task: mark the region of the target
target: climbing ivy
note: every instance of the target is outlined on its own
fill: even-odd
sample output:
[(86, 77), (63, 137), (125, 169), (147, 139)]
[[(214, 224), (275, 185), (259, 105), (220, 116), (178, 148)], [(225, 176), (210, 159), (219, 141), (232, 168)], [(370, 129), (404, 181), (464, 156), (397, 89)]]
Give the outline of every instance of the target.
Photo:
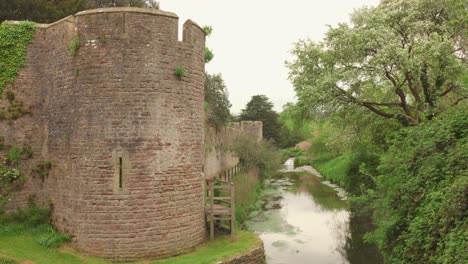
[(36, 29), (36, 25), (31, 22), (22, 22), (18, 23), (4, 22), (0, 25), (0, 94), (3, 94), (5, 84), (14, 82), (18, 73), (24, 66), (26, 62), (27, 46), (32, 42)]

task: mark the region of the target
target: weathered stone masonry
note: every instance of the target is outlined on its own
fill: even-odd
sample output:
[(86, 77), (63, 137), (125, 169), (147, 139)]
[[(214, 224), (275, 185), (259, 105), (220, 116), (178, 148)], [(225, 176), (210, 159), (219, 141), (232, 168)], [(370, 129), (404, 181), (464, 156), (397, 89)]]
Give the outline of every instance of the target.
[[(161, 258), (185, 252), (202, 242), (205, 236), (203, 201), (204, 123), (203, 101), (204, 97), (204, 57), (205, 35), (202, 29), (189, 20), (184, 24), (183, 41), (178, 41), (178, 17), (171, 13), (133, 8), (111, 8), (81, 12), (52, 24), (40, 26), (33, 42), (28, 49), (27, 65), (20, 73), (15, 83), (6, 88), (15, 91), (17, 99), (30, 106), (33, 115), (24, 117), (10, 124), (2, 123), (0, 128), (6, 142), (31, 145), (35, 158), (22, 163), (21, 171), (28, 172), (43, 160), (52, 160), (53, 168), (47, 178), (30, 177), (23, 190), (14, 197), (10, 207), (24, 207), (32, 194), (40, 205), (53, 204), (53, 221), (56, 227), (73, 235), (76, 247), (90, 254), (114, 260), (128, 260), (140, 258)], [(79, 39), (80, 46), (75, 55), (70, 56), (69, 43)], [(179, 78), (174, 73), (177, 66), (185, 68), (186, 76)]]
[(204, 171), (205, 179), (209, 180), (218, 176), (228, 169), (238, 164), (240, 159), (233, 153), (229, 151), (236, 138), (242, 134), (247, 135), (259, 141), (263, 139), (262, 133), (263, 133), (262, 121), (241, 121), (239, 122), (232, 122), (227, 127), (217, 128), (206, 126), (205, 131), (205, 164)]

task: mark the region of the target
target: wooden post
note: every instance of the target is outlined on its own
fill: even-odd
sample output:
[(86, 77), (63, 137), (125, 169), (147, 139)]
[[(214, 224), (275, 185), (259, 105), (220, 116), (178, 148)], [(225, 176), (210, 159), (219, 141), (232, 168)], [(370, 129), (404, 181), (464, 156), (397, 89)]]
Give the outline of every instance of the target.
[(210, 204), (210, 240), (214, 240), (214, 193), (213, 182), (215, 181), (209, 181), (210, 197), (211, 195)]
[(234, 192), (234, 186), (233, 182), (230, 182), (230, 186), (231, 186), (230, 190), (231, 200), (231, 225), (230, 229), (231, 233), (231, 238), (234, 239), (235, 217), (235, 209)]

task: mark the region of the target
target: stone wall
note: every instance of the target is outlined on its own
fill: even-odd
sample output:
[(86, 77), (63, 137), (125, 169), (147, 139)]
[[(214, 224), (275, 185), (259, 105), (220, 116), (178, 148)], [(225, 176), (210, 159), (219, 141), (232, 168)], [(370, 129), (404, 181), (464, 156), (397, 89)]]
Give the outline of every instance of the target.
[(244, 134), (262, 141), (262, 121), (242, 121), (240, 122), (235, 122), (231, 123), (226, 127), (216, 129), (212, 127), (206, 126), (205, 131), (205, 160), (204, 173), (206, 179), (212, 179), (222, 173), (227, 169), (238, 164), (239, 158), (229, 151), (237, 136)]
[(263, 243), (260, 243), (260, 244), (252, 249), (248, 252), (244, 254), (230, 258), (230, 259), (220, 262), (216, 263), (219, 264), (262, 264), (266, 263), (265, 253), (264, 250)]
[[(51, 203), (53, 224), (60, 230), (70, 233), (76, 246), (89, 254), (114, 260), (131, 260), (141, 258), (162, 258), (186, 252), (204, 240), (205, 232), (203, 197), (204, 81), (204, 58), (205, 34), (201, 28), (191, 21), (184, 23), (183, 41), (178, 41), (178, 17), (172, 13), (134, 8), (109, 8), (82, 12), (52, 24), (40, 26), (33, 42), (28, 49), (28, 62), (14, 83), (6, 88), (14, 91), (18, 99), (31, 108), (33, 114), (7, 124), (2, 122), (0, 129), (7, 143), (19, 145), (26, 144), (32, 146), (34, 158), (22, 163), (21, 171), (30, 176), (23, 190), (15, 196), (9, 208), (25, 207), (29, 197), (36, 197), (36, 202), (44, 206)], [(52, 160), (53, 166), (50, 175), (43, 180), (29, 172), (44, 160)], [(81, 45), (74, 56), (70, 55), (69, 44), (78, 39)], [(174, 75), (176, 67), (184, 67), (187, 75), (181, 78)]]

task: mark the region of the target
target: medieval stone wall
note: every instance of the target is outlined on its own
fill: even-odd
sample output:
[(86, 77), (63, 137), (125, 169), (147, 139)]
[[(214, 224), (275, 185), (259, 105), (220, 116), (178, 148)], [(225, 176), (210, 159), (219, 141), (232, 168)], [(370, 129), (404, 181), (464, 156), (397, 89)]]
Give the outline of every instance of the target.
[(204, 173), (206, 179), (212, 179), (222, 173), (226, 170), (238, 164), (239, 158), (229, 151), (236, 138), (240, 135), (246, 135), (258, 140), (262, 140), (262, 121), (242, 121), (240, 122), (232, 122), (226, 127), (216, 129), (216, 128), (207, 126), (205, 134), (205, 160)]
[[(28, 50), (28, 65), (21, 71), (15, 83), (9, 87), (15, 92), (17, 98), (31, 107), (32, 116), (26, 116), (10, 124), (2, 124), (1, 129), (6, 141), (20, 145), (24, 143), (33, 147), (34, 159), (22, 163), (22, 171), (28, 172), (43, 160), (52, 160), (53, 166), (50, 175), (44, 179), (31, 175), (23, 190), (15, 196), (9, 208), (25, 207), (28, 197), (34, 196), (40, 205), (53, 204), (53, 223), (61, 230), (70, 233), (76, 246), (89, 254), (114, 260), (129, 260), (141, 258), (161, 258), (186, 252), (203, 240), (205, 236), (203, 201), (203, 163), (204, 115), (203, 111), (204, 87), (204, 54), (205, 32), (190, 20), (184, 24), (183, 41), (178, 41), (178, 17), (172, 13), (133, 8), (111, 8), (81, 12), (53, 24), (41, 26)], [(81, 45), (73, 57), (70, 53), (69, 44), (78, 39)], [(181, 78), (174, 75), (177, 67), (184, 67), (187, 75)]]

